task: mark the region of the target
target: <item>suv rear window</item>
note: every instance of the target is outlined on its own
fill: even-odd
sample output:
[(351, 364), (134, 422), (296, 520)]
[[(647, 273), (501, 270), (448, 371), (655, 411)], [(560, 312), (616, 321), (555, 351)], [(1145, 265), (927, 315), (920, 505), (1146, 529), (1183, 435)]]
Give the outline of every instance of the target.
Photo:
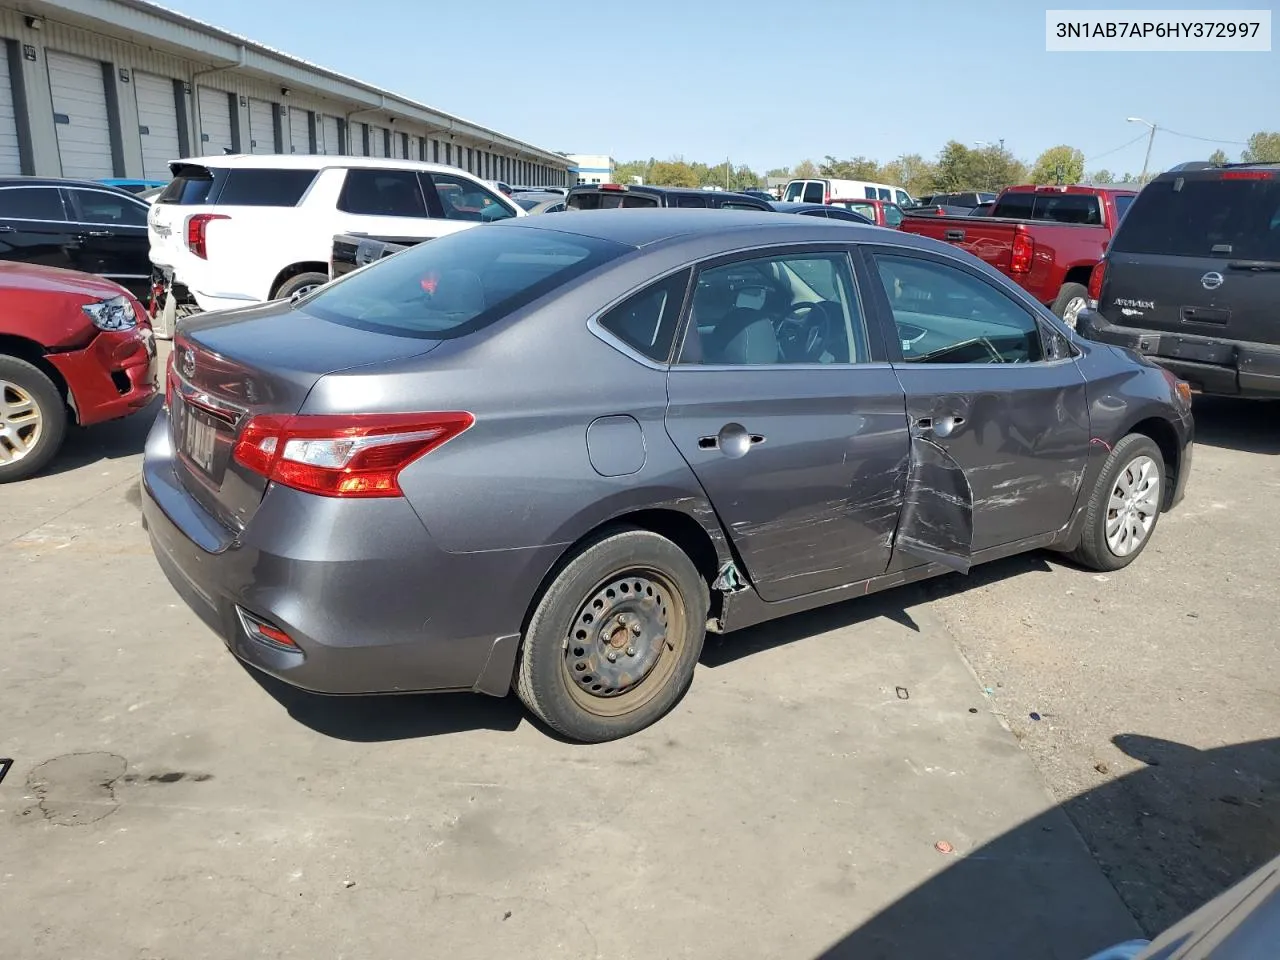
[(207, 168), (195, 166), (181, 167), (169, 183), (156, 198), (154, 202), (160, 204), (197, 205), (205, 203), (215, 183), (214, 173)]
[(224, 186), (216, 198), (217, 205), (284, 207), (295, 207), (316, 177), (318, 171), (298, 169), (256, 169), (237, 168), (228, 170)]
[(430, 339), (448, 339), (472, 333), (577, 277), (635, 248), (609, 241), (534, 229), (507, 229), (495, 226), (461, 231), (413, 247), (364, 270), (352, 272), (299, 302), (299, 308), (322, 319), (376, 332)]
[(1124, 218), (1112, 246), (1117, 252), (1195, 257), (1224, 257), (1243, 260), (1280, 261), (1280, 179), (1273, 174), (1266, 179), (1224, 179), (1220, 176), (1156, 180), (1143, 189)]

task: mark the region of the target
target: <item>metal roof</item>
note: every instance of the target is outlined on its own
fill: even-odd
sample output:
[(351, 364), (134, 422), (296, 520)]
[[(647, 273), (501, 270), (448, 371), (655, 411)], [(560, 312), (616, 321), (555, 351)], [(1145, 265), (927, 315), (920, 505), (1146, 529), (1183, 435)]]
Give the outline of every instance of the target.
[(484, 126), (281, 51), (146, 0), (28, 0), (22, 5), (25, 13), (78, 26), (137, 45), (150, 46), (210, 64), (214, 68), (236, 68), (333, 97), (364, 104), (357, 112), (380, 111), (427, 125), (431, 133), (453, 134), (507, 149), (525, 159), (566, 170), (571, 163), (562, 154), (521, 141)]

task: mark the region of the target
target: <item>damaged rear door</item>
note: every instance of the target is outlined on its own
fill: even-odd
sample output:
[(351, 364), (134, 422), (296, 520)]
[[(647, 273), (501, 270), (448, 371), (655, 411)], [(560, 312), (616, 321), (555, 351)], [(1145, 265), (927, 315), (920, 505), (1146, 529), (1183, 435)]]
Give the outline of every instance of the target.
[(698, 274), (682, 345), (668, 375), (667, 432), (706, 492), (760, 596), (767, 601), (783, 600), (873, 577), (887, 570), (906, 477), (908, 443), (902, 390), (878, 343), (873, 351), (853, 280), (847, 246), (750, 253), (705, 264)]
[[(1076, 503), (1090, 450), (1085, 382), (1066, 340), (1027, 306), (976, 269), (956, 259), (912, 248), (879, 246), (864, 249), (878, 315), (896, 339), (888, 348), (905, 393), (912, 448), (910, 475), (896, 549), (916, 560), (941, 562), (964, 572), (977, 552), (1054, 532), (1068, 522)], [(910, 566), (897, 556), (894, 565)]]

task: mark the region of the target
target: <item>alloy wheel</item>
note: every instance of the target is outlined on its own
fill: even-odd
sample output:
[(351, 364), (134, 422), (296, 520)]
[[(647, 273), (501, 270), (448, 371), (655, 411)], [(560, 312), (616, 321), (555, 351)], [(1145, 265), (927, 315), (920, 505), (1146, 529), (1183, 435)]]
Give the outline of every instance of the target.
[(43, 430), (43, 417), (40, 408), (31, 394), (21, 386), (10, 381), (0, 380), (0, 464), (15, 463), (25, 458), (39, 443)]
[(1159, 508), (1161, 488), (1161, 469), (1150, 456), (1141, 455), (1132, 460), (1118, 475), (1108, 502), (1105, 534), (1108, 547), (1116, 557), (1126, 557), (1142, 547), (1155, 522)]

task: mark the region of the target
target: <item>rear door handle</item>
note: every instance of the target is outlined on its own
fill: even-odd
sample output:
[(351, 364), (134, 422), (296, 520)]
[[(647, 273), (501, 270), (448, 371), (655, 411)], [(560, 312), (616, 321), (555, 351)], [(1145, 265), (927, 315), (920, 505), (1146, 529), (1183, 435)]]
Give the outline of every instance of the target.
[(9, 233), (16, 232), (16, 228), (10, 225), (0, 225), (0, 233)]
[(705, 450), (718, 450), (726, 456), (736, 458), (743, 456), (755, 446), (766, 441), (763, 435), (748, 432), (740, 423), (730, 423), (722, 427), (718, 434), (700, 437), (698, 441), (699, 448)]
[(937, 418), (927, 417), (918, 418), (913, 422), (919, 433), (930, 433), (939, 438), (945, 438), (949, 436), (960, 426), (964, 424), (965, 418), (959, 416), (948, 415)]
[(90, 230), (85, 235), (89, 237), (109, 237), (114, 235), (113, 231), (109, 230)]
[(944, 231), (944, 238), (949, 241), (959, 241), (965, 238), (965, 230), (949, 229)]

